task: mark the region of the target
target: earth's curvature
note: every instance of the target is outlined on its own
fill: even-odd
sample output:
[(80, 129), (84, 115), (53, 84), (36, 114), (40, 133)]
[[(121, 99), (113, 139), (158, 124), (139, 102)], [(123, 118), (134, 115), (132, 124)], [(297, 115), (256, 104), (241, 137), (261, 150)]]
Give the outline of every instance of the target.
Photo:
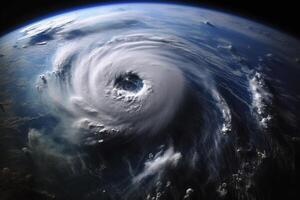
[(141, 199), (161, 200), (172, 199), (272, 199), (278, 198), (293, 199), (299, 197), (297, 189), (299, 148), (300, 108), (300, 41), (266, 26), (241, 18), (212, 10), (178, 5), (162, 4), (117, 4), (92, 7), (68, 12), (42, 20), (18, 29), (0, 38), (0, 157), (0, 195), (1, 199), (88, 199), (126, 199), (130, 200)]

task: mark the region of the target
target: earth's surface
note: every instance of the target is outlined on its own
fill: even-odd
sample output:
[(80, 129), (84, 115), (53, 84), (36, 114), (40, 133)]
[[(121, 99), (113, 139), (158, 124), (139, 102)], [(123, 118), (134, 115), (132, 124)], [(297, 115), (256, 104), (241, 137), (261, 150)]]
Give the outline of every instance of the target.
[(0, 38), (0, 198), (5, 199), (150, 199), (294, 199), (299, 198), (297, 183), (299, 179), (300, 78), (300, 41), (283, 33), (246, 19), (208, 9), (168, 4), (117, 4), (87, 8), (59, 14), (20, 28)]

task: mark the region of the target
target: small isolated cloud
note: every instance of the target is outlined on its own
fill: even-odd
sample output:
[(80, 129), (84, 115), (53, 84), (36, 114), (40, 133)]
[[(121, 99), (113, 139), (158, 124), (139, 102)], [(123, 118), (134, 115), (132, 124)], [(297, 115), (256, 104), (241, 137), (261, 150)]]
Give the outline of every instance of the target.
[(61, 31), (68, 25), (74, 22), (75, 18), (74, 16), (70, 16), (66, 17), (59, 17), (52, 20), (38, 22), (20, 31), (24, 34), (24, 37), (20, 38), (21, 40), (29, 38), (29, 40), (28, 44), (31, 45), (37, 45), (44, 44), (48, 41), (54, 40), (55, 38), (55, 34), (56, 34)]
[(20, 31), (24, 36), (18, 40), (28, 40), (27, 45), (31, 46), (34, 45), (44, 45), (48, 42), (54, 40), (60, 39), (65, 40), (70, 40), (82, 37), (90, 34), (97, 33), (102, 33), (109, 30), (115, 30), (127, 28), (134, 26), (137, 26), (141, 28), (148, 26), (142, 21), (146, 21), (139, 19), (135, 13), (129, 13), (115, 12), (117, 13), (103, 14), (94, 16), (81, 19), (77, 16), (73, 15), (64, 16), (42, 21), (34, 24), (25, 28)]
[(147, 177), (158, 174), (159, 176), (166, 168), (170, 167), (174, 167), (177, 166), (178, 163), (182, 157), (182, 154), (179, 152), (174, 152), (174, 149), (171, 147), (168, 149), (162, 154), (162, 152), (160, 152), (152, 159), (145, 162), (144, 170), (137, 176), (135, 177), (133, 181), (136, 182), (138, 182)]

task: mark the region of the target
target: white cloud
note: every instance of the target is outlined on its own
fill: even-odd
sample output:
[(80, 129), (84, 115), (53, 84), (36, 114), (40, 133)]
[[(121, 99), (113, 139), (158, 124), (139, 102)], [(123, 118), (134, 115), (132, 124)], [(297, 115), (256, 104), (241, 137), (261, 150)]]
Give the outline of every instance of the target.
[(182, 154), (179, 152), (174, 152), (174, 149), (171, 147), (168, 149), (162, 154), (162, 152), (160, 152), (152, 159), (145, 162), (144, 170), (139, 174), (135, 177), (134, 176), (133, 182), (138, 182), (147, 177), (154, 175), (158, 175), (164, 172), (164, 170), (168, 168), (169, 167), (175, 167), (178, 163), (182, 157)]

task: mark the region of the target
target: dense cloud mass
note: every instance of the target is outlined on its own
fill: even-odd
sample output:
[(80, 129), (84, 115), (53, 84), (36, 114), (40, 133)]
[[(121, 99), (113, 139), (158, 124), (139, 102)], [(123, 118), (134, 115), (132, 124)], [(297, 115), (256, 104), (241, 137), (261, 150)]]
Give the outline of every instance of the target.
[(74, 128), (89, 129), (100, 139), (105, 136), (123, 134), (149, 135), (156, 134), (168, 126), (175, 117), (180, 108), (184, 106), (185, 102), (195, 94), (189, 82), (189, 74), (195, 76), (194, 78), (206, 94), (207, 98), (211, 98), (216, 104), (215, 111), (220, 113), (220, 131), (226, 132), (230, 130), (231, 117), (230, 112), (225, 100), (218, 94), (211, 76), (205, 69), (209, 64), (198, 56), (197, 48), (190, 43), (185, 44), (181, 39), (174, 37), (149, 35), (149, 33), (135, 35), (125, 35), (114, 38), (106, 43), (97, 45), (92, 49), (86, 48), (87, 43), (66, 45), (57, 51), (53, 64), (54, 71), (41, 76), (39, 89), (46, 90), (46, 97), (74, 118)]
[[(53, 74), (46, 78), (48, 87), (47, 90), (49, 96), (57, 102), (62, 102), (67, 101), (62, 106), (72, 113), (74, 117), (80, 120), (74, 124), (82, 127), (87, 123), (98, 127), (99, 135), (107, 133), (112, 134), (122, 132), (122, 134), (153, 134), (159, 131), (170, 122), (181, 103), (186, 88), (182, 72), (176, 66), (183, 66), (185, 63), (181, 55), (176, 55), (171, 49), (179, 51), (180, 46), (177, 47), (175, 41), (171, 44), (163, 44), (167, 41), (158, 37), (157, 38), (144, 35), (128, 35), (119, 38), (115, 38), (102, 45), (97, 46), (91, 50), (83, 50), (81, 46), (70, 50), (71, 47), (63, 47), (58, 53), (58, 57), (54, 64), (56, 68)], [(63, 84), (56, 79), (63, 79)], [(179, 63), (175, 63), (174, 60), (179, 60)], [(66, 99), (54, 99), (56, 98), (68, 98)], [(183, 48), (181, 53), (185, 53)]]
[[(275, 175), (289, 177), (294, 169), (293, 151), (285, 130), (294, 130), (296, 122), (292, 122), (286, 119), (296, 114), (291, 111), (288, 116), (281, 115), (284, 105), (279, 94), (280, 87), (275, 86), (278, 82), (272, 80), (266, 72), (271, 69), (264, 66), (270, 63), (283, 63), (281, 53), (275, 61), (267, 55), (258, 59), (249, 44), (272, 47), (277, 49), (284, 36), (278, 32), (274, 32), (274, 38), (267, 35), (263, 31), (273, 31), (263, 26), (225, 14), (194, 8), (166, 5), (159, 7), (152, 5), (147, 9), (136, 9), (134, 5), (126, 5), (90, 9), (78, 11), (34, 24), (21, 30), (16, 48), (33, 49), (53, 45), (55, 49), (47, 63), (47, 67), (37, 74), (35, 86), (38, 101), (47, 112), (51, 124), (47, 128), (31, 126), (28, 130), (28, 149), (24, 150), (29, 154), (37, 170), (36, 176), (41, 188), (53, 193), (59, 199), (182, 199), (264, 199), (270, 197), (273, 187), (265, 187), (270, 183), (264, 178)], [(274, 188), (278, 187), (279, 182), (273, 181)], [(287, 47), (287, 52), (293, 52), (293, 48)], [(243, 22), (252, 27), (243, 27)], [(64, 178), (56, 178), (63, 174)]]

